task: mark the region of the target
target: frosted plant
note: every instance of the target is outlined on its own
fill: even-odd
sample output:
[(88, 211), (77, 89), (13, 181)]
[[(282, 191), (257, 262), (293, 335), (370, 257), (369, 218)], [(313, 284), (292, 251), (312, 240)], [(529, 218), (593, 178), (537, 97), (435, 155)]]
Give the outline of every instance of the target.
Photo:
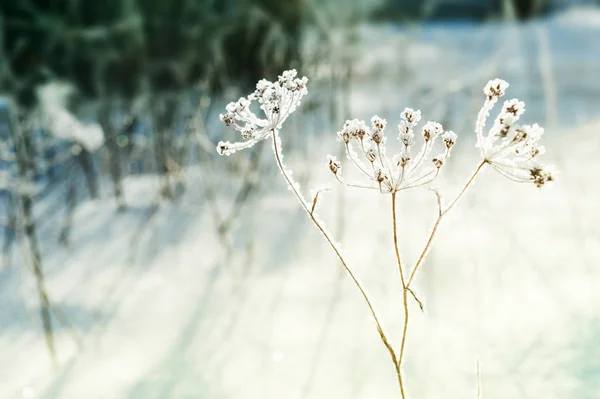
[[(438, 176), (456, 141), (457, 135), (451, 131), (443, 132), (442, 126), (436, 122), (427, 122), (423, 127), (421, 132), (423, 143), (419, 152), (413, 157), (413, 150), (416, 143), (414, 130), (421, 118), (421, 112), (406, 108), (401, 114), (401, 120), (398, 126), (398, 139), (400, 143), (400, 151), (390, 159), (387, 155), (386, 143), (387, 139), (384, 132), (387, 122), (378, 116), (373, 116), (370, 129), (363, 120), (348, 120), (338, 134), (339, 139), (345, 147), (346, 155), (356, 168), (369, 179), (367, 185), (346, 183), (340, 174), (341, 164), (334, 168), (329, 167), (339, 182), (349, 186), (377, 189), (383, 193), (393, 193), (410, 188), (425, 185), (433, 181)], [(445, 151), (429, 159), (436, 140), (441, 134)], [(362, 157), (354, 150), (353, 144), (357, 144)]]
[[(297, 70), (289, 70), (280, 75), (278, 81), (273, 83), (264, 79), (257, 83), (255, 92), (251, 94), (246, 98), (242, 97), (236, 102), (232, 102), (227, 105), (225, 114), (220, 114), (220, 118), (227, 126), (231, 126), (241, 133), (245, 141), (232, 143), (228, 142), (219, 142), (218, 150), (221, 155), (229, 155), (239, 150), (248, 148), (260, 141), (269, 138), (276, 130), (280, 129), (283, 123), (299, 104), (301, 99), (307, 92), (307, 77), (297, 78)], [(260, 119), (250, 108), (255, 99), (258, 103), (265, 116), (264, 120)]]
[(538, 188), (546, 183), (553, 180), (553, 168), (540, 165), (537, 161), (538, 156), (545, 151), (543, 146), (539, 146), (538, 142), (543, 135), (544, 129), (537, 125), (517, 125), (518, 120), (525, 110), (525, 104), (517, 99), (505, 101), (502, 108), (488, 134), (484, 138), (483, 130), (490, 111), (509, 85), (505, 81), (497, 79), (488, 83), (484, 89), (487, 99), (479, 114), (476, 129), (478, 144), (483, 160), (503, 175), (512, 180), (519, 182), (533, 182)]
[[(343, 164), (333, 156), (327, 155), (327, 167), (339, 182), (350, 187), (374, 189), (391, 196), (391, 216), (394, 247), (403, 293), (404, 323), (399, 348), (395, 349), (385, 330), (369, 295), (324, 224), (315, 213), (320, 191), (314, 192), (312, 203), (305, 201), (298, 185), (284, 165), (279, 134), (282, 124), (306, 93), (306, 78), (296, 79), (296, 70), (283, 72), (275, 84), (261, 79), (254, 94), (227, 105), (227, 113), (221, 115), (222, 122), (237, 129), (247, 141), (238, 143), (220, 142), (216, 151), (225, 156), (241, 149), (247, 148), (264, 139), (271, 138), (276, 163), (288, 185), (308, 215), (334, 251), (363, 297), (370, 311), (381, 339), (389, 354), (395, 370), (402, 398), (407, 399), (404, 376), (402, 371), (405, 346), (409, 324), (409, 296), (413, 298), (423, 311), (423, 305), (413, 290), (413, 283), (432, 244), (441, 221), (470, 187), (485, 165), (489, 165), (508, 178), (520, 182), (533, 182), (538, 188), (554, 179), (551, 168), (538, 164), (537, 158), (544, 150), (537, 144), (544, 130), (537, 125), (516, 125), (524, 110), (524, 103), (515, 99), (507, 101), (486, 136), (482, 134), (489, 113), (508, 87), (508, 83), (499, 79), (491, 80), (485, 87), (486, 99), (477, 119), (475, 130), (482, 159), (457, 194), (444, 207), (440, 193), (434, 190), (438, 207), (437, 218), (416, 262), (410, 267), (404, 264), (398, 241), (397, 227), (396, 196), (403, 190), (426, 185), (437, 178), (457, 140), (457, 135), (451, 131), (444, 131), (440, 123), (429, 121), (420, 129), (421, 142), (420, 151), (413, 156), (416, 143), (415, 130), (421, 119), (421, 112), (408, 108), (401, 113), (398, 128), (399, 151), (390, 158), (387, 154), (385, 129), (387, 121), (375, 115), (371, 120), (371, 126), (358, 119), (348, 120), (337, 134), (339, 140), (345, 147), (347, 160), (366, 178), (366, 183), (347, 183), (342, 176)], [(267, 119), (259, 119), (249, 110), (250, 102), (257, 99)], [(440, 136), (442, 152), (437, 155), (430, 156)]]

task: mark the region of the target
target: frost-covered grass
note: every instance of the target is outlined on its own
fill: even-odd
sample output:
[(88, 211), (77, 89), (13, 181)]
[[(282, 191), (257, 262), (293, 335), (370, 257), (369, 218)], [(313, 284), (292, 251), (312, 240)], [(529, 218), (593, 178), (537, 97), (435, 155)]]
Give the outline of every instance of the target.
[[(258, 190), (246, 203), (232, 233), (233, 253), (227, 253), (215, 232), (214, 218), (201, 183), (206, 178), (216, 184), (219, 206), (230, 205), (237, 178), (220, 171), (207, 177), (205, 169), (191, 168), (185, 171), (189, 191), (176, 203), (161, 203), (146, 228), (138, 229), (160, 188), (155, 176), (128, 178), (124, 183), (129, 210), (117, 214), (110, 198), (87, 202), (76, 210), (71, 247), (65, 250), (55, 244), (59, 225), (49, 222), (39, 234), (50, 296), (69, 316), (85, 343), (78, 355), (67, 330), (58, 328), (56, 345), (61, 368), (53, 371), (41, 331), (31, 273), (16, 266), (0, 271), (0, 397), (81, 398), (398, 398), (397, 381), (363, 300), (341, 271), (337, 260), (299, 208), (272, 167), (260, 178)], [(427, 310), (424, 315), (414, 308), (408, 337), (405, 370), (411, 398), (476, 398), (476, 359), (480, 361), (483, 398), (597, 398), (600, 369), (600, 296), (598, 292), (600, 248), (597, 175), (600, 122), (580, 123), (598, 116), (591, 103), (579, 114), (570, 111), (558, 115), (559, 126), (550, 127), (545, 135), (546, 159), (561, 171), (552, 189), (538, 192), (533, 186), (515, 184), (487, 169), (444, 222), (416, 285)], [(398, 280), (389, 221), (389, 199), (376, 192), (349, 190), (335, 185), (323, 157), (339, 145), (334, 138), (335, 127), (324, 125), (318, 115), (299, 116), (300, 108), (288, 122), (289, 141), (284, 141), (287, 164), (306, 188), (330, 183), (334, 189), (321, 197), (319, 210), (353, 262), (395, 341), (400, 338), (402, 327), (402, 287)], [(395, 120), (404, 106), (418, 107), (438, 118), (442, 114), (435, 93), (407, 96), (392, 67), (386, 75), (356, 74), (350, 103), (353, 114), (363, 119), (387, 106), (386, 118)], [(398, 226), (406, 260), (415, 260), (436, 216), (435, 198), (429, 191), (414, 189), (399, 198)], [(480, 102), (445, 121), (460, 137), (436, 187), (443, 193), (453, 193), (477, 163), (472, 126)], [(526, 123), (546, 122), (547, 105), (536, 67), (527, 72), (531, 58), (514, 57), (516, 76), (507, 76), (527, 104)], [(429, 62), (417, 80), (442, 79), (444, 72), (460, 89), (475, 61), (441, 71)], [(556, 77), (558, 91), (577, 97), (573, 82), (592, 93), (596, 81), (583, 85), (574, 75)], [(475, 67), (477, 90), (492, 76)], [(570, 59), (556, 56), (553, 71), (562, 71)], [(387, 32), (376, 39), (387, 44), (396, 37)], [(589, 53), (596, 44), (584, 42), (582, 52)], [(566, 100), (558, 95), (560, 110)]]

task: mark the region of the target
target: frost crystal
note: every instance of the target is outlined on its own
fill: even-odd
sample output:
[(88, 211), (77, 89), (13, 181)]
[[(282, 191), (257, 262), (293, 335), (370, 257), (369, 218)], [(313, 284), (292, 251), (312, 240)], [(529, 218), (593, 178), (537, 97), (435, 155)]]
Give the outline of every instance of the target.
[(483, 92), (488, 96), (479, 114), (476, 130), (478, 137), (478, 144), (483, 160), (504, 176), (512, 180), (520, 182), (533, 182), (538, 188), (550, 181), (554, 180), (552, 167), (542, 166), (537, 161), (537, 156), (545, 151), (538, 143), (545, 130), (538, 125), (517, 125), (518, 120), (525, 110), (525, 104), (517, 99), (506, 100), (493, 125), (489, 130), (487, 136), (483, 136), (483, 128), (488, 115), (499, 96), (503, 95), (509, 84), (499, 78), (488, 82)]
[[(282, 73), (276, 82), (272, 82), (262, 79), (257, 83), (255, 91), (246, 98), (242, 97), (238, 101), (229, 103), (226, 107), (226, 113), (219, 115), (222, 122), (240, 132), (245, 141), (231, 143), (220, 141), (217, 147), (218, 154), (229, 155), (239, 150), (251, 147), (258, 142), (268, 138), (277, 130), (281, 129), (283, 123), (287, 118), (297, 107), (302, 99), (307, 93), (307, 77), (297, 78), (297, 71), (293, 69)], [(255, 100), (264, 114), (265, 118), (259, 118), (250, 108)]]

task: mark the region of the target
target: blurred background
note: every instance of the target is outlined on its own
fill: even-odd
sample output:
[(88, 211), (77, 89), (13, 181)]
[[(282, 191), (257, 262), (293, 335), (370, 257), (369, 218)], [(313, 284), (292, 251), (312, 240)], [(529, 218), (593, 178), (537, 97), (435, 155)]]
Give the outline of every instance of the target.
[[(394, 127), (404, 106), (422, 110), (424, 120), (436, 120), (459, 135), (457, 148), (435, 185), (446, 199), (453, 196), (478, 162), (473, 130), (487, 80), (499, 77), (511, 82), (507, 97), (526, 101), (525, 123), (538, 123), (546, 128), (544, 160), (558, 168), (557, 183), (541, 190), (512, 182), (487, 169), (443, 224), (416, 284), (426, 312), (413, 308), (405, 365), (410, 398), (477, 398), (477, 362), (484, 398), (600, 399), (600, 216), (598, 211), (600, 159), (600, 2), (589, 0), (115, 0), (3, 0), (0, 9), (0, 398), (94, 399), (231, 398), (275, 399), (400, 398), (393, 369), (363, 301), (331, 252), (282, 182), (267, 142), (225, 159), (214, 151), (217, 141), (239, 139), (217, 119), (227, 103), (249, 93), (260, 78), (274, 79), (285, 69), (295, 68), (309, 79), (309, 92), (282, 131), (286, 161), (304, 190), (330, 185), (320, 204), (320, 213), (347, 252), (357, 272), (368, 287), (392, 337), (399, 343), (402, 320), (402, 293), (395, 267), (388, 197), (336, 186), (325, 165), (325, 154), (344, 155), (335, 133), (346, 119), (382, 116)], [(415, 189), (400, 195), (400, 244), (405, 258), (414, 262), (437, 213), (432, 192)]]

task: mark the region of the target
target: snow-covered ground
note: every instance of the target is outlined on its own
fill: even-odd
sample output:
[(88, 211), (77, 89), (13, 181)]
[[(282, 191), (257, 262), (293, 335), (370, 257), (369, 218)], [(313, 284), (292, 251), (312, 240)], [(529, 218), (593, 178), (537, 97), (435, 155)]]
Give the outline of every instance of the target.
[[(117, 213), (111, 197), (78, 206), (69, 249), (56, 245), (60, 223), (47, 223), (39, 234), (49, 296), (65, 312), (84, 341), (78, 351), (68, 330), (56, 327), (59, 368), (53, 368), (41, 333), (35, 284), (29, 270), (19, 265), (17, 252), (12, 267), (0, 270), (0, 398), (97, 399), (221, 398), (225, 399), (398, 398), (397, 382), (365, 304), (314, 227), (307, 220), (271, 164), (270, 149), (264, 147), (257, 190), (251, 192), (226, 239), (227, 245), (218, 237), (212, 205), (204, 188), (207, 181), (216, 190), (218, 208), (229, 209), (239, 180), (222, 165), (234, 162), (233, 157), (212, 159), (215, 170), (197, 166), (185, 170), (187, 190), (177, 202), (155, 204), (159, 188), (156, 176), (132, 177), (124, 181), (128, 210)], [(471, 127), (483, 96), (480, 89), (490, 77), (502, 76), (512, 83), (508, 96), (518, 96), (528, 104), (524, 120), (548, 126), (545, 161), (555, 164), (560, 172), (555, 186), (541, 190), (509, 181), (487, 169), (443, 223), (416, 287), (427, 307), (424, 315), (413, 305), (405, 365), (409, 393), (415, 398), (476, 398), (476, 361), (480, 362), (483, 398), (552, 398), (595, 399), (600, 397), (600, 223), (597, 149), (600, 144), (600, 83), (596, 80), (600, 64), (600, 29), (588, 12), (585, 25), (571, 15), (519, 27), (446, 25), (398, 29), (392, 26), (362, 29), (359, 56), (348, 102), (353, 117), (367, 118), (377, 112), (395, 125), (404, 106), (421, 107), (425, 119), (439, 119), (458, 133), (460, 141), (447, 169), (434, 185), (450, 198), (478, 162)], [(389, 198), (375, 193), (349, 190), (335, 185), (324, 166), (324, 154), (337, 151), (333, 127), (319, 115), (305, 116), (298, 111), (283, 133), (288, 164), (307, 189), (330, 182), (333, 190), (325, 194), (320, 212), (344, 246), (356, 270), (369, 289), (389, 331), (399, 345), (402, 317), (402, 300), (392, 246)], [(412, 190), (400, 196), (400, 241), (405, 259), (415, 259), (435, 216), (435, 197), (427, 190)]]

